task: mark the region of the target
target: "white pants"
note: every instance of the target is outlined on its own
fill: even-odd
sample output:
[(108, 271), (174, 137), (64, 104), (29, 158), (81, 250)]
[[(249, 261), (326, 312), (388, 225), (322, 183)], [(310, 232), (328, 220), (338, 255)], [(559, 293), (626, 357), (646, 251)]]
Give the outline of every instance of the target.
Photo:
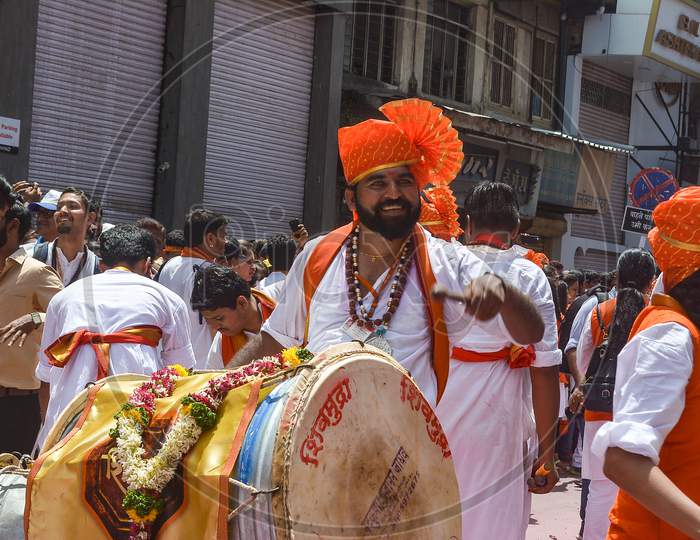
[(599, 479), (595, 480), (591, 480), (586, 508), (586, 513), (583, 540), (605, 540), (610, 526), (609, 513), (614, 503), (618, 490), (618, 486), (608, 479)]

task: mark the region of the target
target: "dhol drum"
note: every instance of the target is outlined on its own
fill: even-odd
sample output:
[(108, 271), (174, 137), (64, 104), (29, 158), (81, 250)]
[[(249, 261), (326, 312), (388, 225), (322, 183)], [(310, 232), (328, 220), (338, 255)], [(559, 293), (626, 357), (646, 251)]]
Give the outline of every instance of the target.
[[(301, 367), (294, 377), (279, 382), (258, 406), (248, 426), (232, 476), (228, 538), (240, 540), (278, 539), (363, 538), (458, 539), (462, 537), (458, 487), (447, 440), (433, 411), (406, 371), (394, 360), (378, 349), (353, 343), (335, 346), (316, 356), (311, 365)], [(81, 413), (87, 397), (83, 392), (66, 410), (47, 440), (46, 448), (68, 433)]]

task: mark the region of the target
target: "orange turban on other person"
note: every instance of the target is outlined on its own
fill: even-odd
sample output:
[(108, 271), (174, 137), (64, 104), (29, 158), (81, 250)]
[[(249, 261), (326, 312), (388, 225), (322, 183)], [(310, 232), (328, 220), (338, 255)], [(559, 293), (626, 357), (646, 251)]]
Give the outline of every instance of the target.
[(663, 274), (664, 290), (668, 291), (700, 269), (700, 186), (683, 188), (667, 201), (660, 203), (653, 212), (653, 218), (655, 226), (648, 234), (648, 240), (657, 263)]
[(448, 185), (459, 172), (463, 160), (462, 143), (448, 118), (444, 116), (441, 109), (424, 100), (414, 98), (388, 102), (379, 109), (389, 121), (368, 120), (349, 127), (340, 128), (338, 132), (339, 152), (347, 182), (351, 185), (378, 171), (401, 166), (408, 166), (421, 189), (429, 184), (438, 185)]
[(423, 191), (424, 198), (419, 219), (419, 223), (428, 229), (432, 235), (447, 241), (461, 236), (463, 232), (459, 224), (459, 218), (458, 209), (455, 197), (451, 189), (447, 186), (437, 186)]
[(541, 268), (549, 264), (549, 259), (546, 254), (529, 249), (524, 255), (523, 257), (532, 262)]

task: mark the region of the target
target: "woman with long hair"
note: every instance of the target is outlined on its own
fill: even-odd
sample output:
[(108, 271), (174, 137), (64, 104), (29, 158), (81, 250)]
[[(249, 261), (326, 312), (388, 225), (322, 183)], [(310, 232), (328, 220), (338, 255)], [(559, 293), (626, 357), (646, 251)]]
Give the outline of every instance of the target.
[(657, 262), (663, 273), (663, 285), (667, 295), (655, 294), (649, 306), (635, 320), (628, 342), (618, 354), (613, 420), (600, 429), (593, 443), (593, 453), (604, 460), (604, 472), (620, 489), (610, 515), (611, 521), (608, 538), (616, 540), (676, 540), (700, 537), (700, 352), (700, 187), (691, 187), (680, 191), (668, 201), (657, 206), (653, 215), (656, 226), (647, 236)]
[[(653, 257), (647, 252), (640, 249), (628, 249), (620, 255), (617, 265), (617, 279), (618, 293), (616, 297), (601, 303), (593, 310), (587, 319), (577, 352), (577, 366), (581, 373), (586, 373), (586, 379), (589, 384), (606, 365), (608, 372), (615, 372), (615, 363), (627, 340), (635, 319), (644, 308), (646, 303), (645, 295), (650, 291), (656, 268)], [(582, 479), (589, 481), (588, 499), (585, 506), (584, 540), (604, 540), (609, 526), (608, 515), (617, 491), (617, 486), (604, 476), (603, 461), (591, 454), (591, 443), (597, 431), (608, 421), (612, 420), (612, 401), (609, 407), (596, 406), (592, 401), (587, 402), (584, 415), (585, 425), (583, 443)], [(604, 349), (600, 346), (607, 340), (607, 345)]]

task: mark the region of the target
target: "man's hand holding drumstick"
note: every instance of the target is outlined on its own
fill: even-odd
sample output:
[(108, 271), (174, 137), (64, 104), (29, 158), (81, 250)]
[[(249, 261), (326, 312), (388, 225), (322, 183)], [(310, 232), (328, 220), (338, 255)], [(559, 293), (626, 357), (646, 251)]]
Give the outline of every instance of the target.
[[(493, 274), (486, 274), (470, 282), (462, 292), (449, 290), (437, 284), (432, 291), (433, 298), (459, 302), (465, 304), (465, 311), (481, 321), (489, 320), (500, 314), (512, 340), (519, 345), (534, 344), (542, 339), (544, 331), (544, 323), (534, 303), (507, 281)], [(558, 412), (554, 407), (558, 402), (558, 366), (553, 369), (547, 368), (537, 368), (531, 369), (533, 381), (539, 391), (533, 395), (533, 403), (538, 421), (538, 436), (540, 440), (539, 454), (528, 483), (529, 490), (534, 493), (547, 493), (557, 484), (558, 477), (554, 463), (554, 443), (553, 428)]]
[(439, 284), (435, 286), (432, 292), (433, 297), (440, 300), (447, 299), (465, 304), (465, 311), (481, 321), (487, 321), (500, 314), (514, 342), (518, 344), (532, 344), (541, 340), (544, 332), (544, 325), (542, 319), (533, 302), (525, 295), (512, 286), (509, 282), (494, 274), (489, 273), (481, 276), (471, 281), (462, 292), (448, 290)]

